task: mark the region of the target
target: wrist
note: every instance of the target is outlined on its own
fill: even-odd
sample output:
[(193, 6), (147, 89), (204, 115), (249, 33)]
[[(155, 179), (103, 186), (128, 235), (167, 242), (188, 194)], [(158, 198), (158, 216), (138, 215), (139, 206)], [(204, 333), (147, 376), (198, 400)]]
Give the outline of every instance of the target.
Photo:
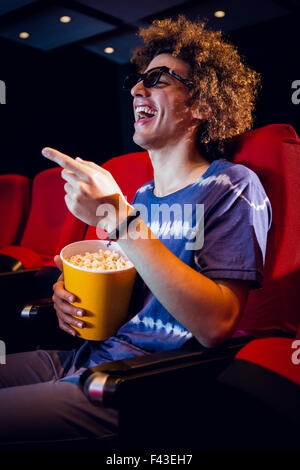
[(127, 239), (127, 235), (130, 224), (135, 220), (138, 219), (140, 215), (140, 211), (139, 211), (132, 206), (129, 205), (125, 214), (125, 211), (119, 219), (119, 221), (118, 225), (116, 225), (114, 229), (110, 231), (108, 235), (108, 239), (113, 240), (117, 240), (121, 237), (125, 236)]
[(127, 201), (125, 197), (120, 194), (115, 194), (108, 197), (101, 199), (101, 202), (97, 208), (96, 212), (97, 220), (96, 224), (98, 228), (104, 230), (109, 233), (116, 229), (127, 217), (130, 212), (134, 210), (134, 207), (130, 205)]
[(125, 222), (129, 215), (131, 215), (136, 212), (136, 209), (132, 205), (128, 203), (126, 199), (121, 197), (119, 203), (118, 207), (116, 211), (116, 220), (114, 225), (111, 229), (115, 229), (120, 226)]

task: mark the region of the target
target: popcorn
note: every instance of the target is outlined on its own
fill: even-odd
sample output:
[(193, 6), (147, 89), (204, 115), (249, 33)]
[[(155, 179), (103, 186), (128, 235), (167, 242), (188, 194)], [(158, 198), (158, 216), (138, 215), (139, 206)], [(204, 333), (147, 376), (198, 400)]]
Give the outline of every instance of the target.
[(98, 251), (92, 253), (88, 252), (81, 254), (74, 255), (65, 260), (77, 267), (94, 270), (101, 271), (114, 271), (118, 270), (127, 269), (133, 266), (132, 262), (127, 259), (114, 250), (105, 250), (99, 249)]

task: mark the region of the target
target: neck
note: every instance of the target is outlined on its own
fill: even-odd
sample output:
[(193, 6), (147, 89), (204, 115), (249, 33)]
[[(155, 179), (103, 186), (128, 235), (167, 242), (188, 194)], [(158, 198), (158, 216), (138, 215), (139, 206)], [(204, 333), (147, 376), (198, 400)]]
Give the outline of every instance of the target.
[(210, 164), (199, 151), (195, 142), (191, 142), (181, 141), (174, 146), (151, 150), (148, 150), (154, 171), (154, 179), (155, 185), (154, 194), (159, 197), (162, 197), (172, 193), (192, 183), (202, 175), (206, 171)]

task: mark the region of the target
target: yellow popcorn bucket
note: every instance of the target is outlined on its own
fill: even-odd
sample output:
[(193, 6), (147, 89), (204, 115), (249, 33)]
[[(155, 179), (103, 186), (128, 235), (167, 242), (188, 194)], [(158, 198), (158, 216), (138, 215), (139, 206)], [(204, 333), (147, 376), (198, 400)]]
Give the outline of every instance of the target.
[[(82, 321), (86, 324), (84, 328), (79, 328), (72, 326), (78, 332), (78, 336), (90, 340), (104, 340), (115, 334), (121, 325), (126, 321), (128, 309), (136, 274), (135, 268), (131, 267), (118, 270), (102, 271), (76, 266), (67, 261), (73, 255), (89, 253), (96, 253), (99, 249), (106, 250), (112, 250), (117, 252), (128, 260), (128, 258), (116, 242), (112, 242), (107, 248), (107, 241), (99, 240), (84, 240), (67, 245), (62, 249), (60, 256), (63, 263), (64, 282), (66, 290), (76, 296), (77, 300), (71, 304), (85, 311)], [(74, 318), (82, 319), (79, 316)]]

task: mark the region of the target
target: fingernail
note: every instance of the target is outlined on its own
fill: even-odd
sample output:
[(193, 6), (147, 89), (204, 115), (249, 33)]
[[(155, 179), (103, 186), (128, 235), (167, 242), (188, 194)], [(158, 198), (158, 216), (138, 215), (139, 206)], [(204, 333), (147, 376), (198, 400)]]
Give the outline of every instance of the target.
[(71, 296), (67, 299), (71, 302), (75, 301), (74, 300), (73, 296)]
[(77, 327), (82, 328), (82, 323), (81, 322), (77, 322)]
[(76, 312), (77, 316), (81, 316), (82, 317), (83, 316), (83, 312), (79, 311)]
[(50, 152), (46, 149), (42, 149), (42, 154), (45, 156), (49, 156), (50, 154)]

